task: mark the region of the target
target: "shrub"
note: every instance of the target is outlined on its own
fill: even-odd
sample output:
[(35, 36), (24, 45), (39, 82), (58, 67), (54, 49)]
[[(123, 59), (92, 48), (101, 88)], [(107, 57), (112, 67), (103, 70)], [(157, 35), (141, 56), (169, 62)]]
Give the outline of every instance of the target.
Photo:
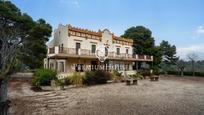
[[(187, 76), (193, 76), (193, 72), (189, 71), (185, 71), (183, 74)], [(180, 72), (178, 72), (179, 74), (180, 76)]]
[(66, 85), (70, 85), (71, 83), (69, 75), (68, 77), (67, 77), (63, 79), (64, 81), (65, 86)]
[[(181, 73), (177, 71), (168, 71), (168, 74), (173, 75), (180, 75)], [(189, 71), (185, 71), (182, 73), (186, 76), (193, 76), (193, 72)], [(195, 72), (195, 76), (197, 76), (204, 77), (204, 72)]]
[(37, 69), (34, 73), (34, 75), (33, 84), (37, 86), (45, 86), (50, 85), (51, 81), (52, 80), (56, 80), (57, 79), (56, 75), (57, 75), (56, 71), (55, 71), (48, 69)]
[(204, 77), (204, 72), (195, 72), (195, 76), (200, 76)]
[(59, 86), (65, 86), (66, 85), (65, 80), (66, 79), (56, 79), (58, 80), (54, 80), (56, 81), (56, 85)]
[(107, 83), (108, 79), (109, 81), (111, 77), (111, 73), (107, 71), (98, 70), (96, 71), (90, 71), (85, 73), (84, 82), (84, 84), (89, 85), (99, 84), (103, 84)]
[(118, 72), (117, 70), (113, 70), (113, 74), (116, 76), (122, 77), (120, 76), (122, 76), (122, 72)]
[(143, 75), (141, 73), (137, 72), (138, 73), (133, 74), (131, 77), (135, 79), (139, 79), (137, 78), (143, 79)]
[(88, 85), (92, 85), (96, 84), (95, 81), (96, 77), (96, 73), (93, 71), (87, 71), (86, 73), (85, 71), (84, 84)]
[(167, 74), (175, 75), (179, 75), (180, 73), (176, 71), (168, 71)]
[(78, 86), (82, 86), (83, 84), (84, 76), (77, 72), (76, 72), (71, 76), (69, 78), (70, 83), (72, 83), (74, 85)]
[(95, 73), (96, 77), (96, 79), (95, 80), (97, 81), (95, 81), (97, 85), (98, 84), (103, 84), (107, 83), (107, 81), (111, 79), (111, 75), (110, 72), (106, 71), (99, 70), (94, 72), (97, 72)]
[(118, 72), (117, 70), (113, 70), (112, 73), (112, 80), (115, 82), (121, 82), (122, 80), (122, 72)]
[(156, 75), (160, 75), (160, 74), (159, 70), (156, 70), (152, 72), (154, 73), (152, 74)]

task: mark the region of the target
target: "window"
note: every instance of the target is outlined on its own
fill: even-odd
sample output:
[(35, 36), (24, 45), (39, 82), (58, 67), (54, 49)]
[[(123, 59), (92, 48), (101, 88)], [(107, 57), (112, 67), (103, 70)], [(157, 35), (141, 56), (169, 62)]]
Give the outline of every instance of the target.
[(61, 72), (65, 72), (64, 69), (65, 69), (64, 66), (64, 62), (59, 62), (59, 71)]
[(126, 49), (126, 54), (128, 54), (128, 49)]
[(105, 56), (108, 56), (108, 50), (109, 49), (105, 48)]
[(81, 33), (77, 32), (76, 31), (76, 36), (81, 36)]
[(84, 64), (76, 64), (75, 67), (75, 71), (79, 72), (79, 71), (83, 72), (84, 70)]
[(82, 35), (80, 36), (85, 37), (85, 34), (83, 33), (80, 34)]
[(92, 38), (95, 39), (96, 39), (96, 36), (92, 35)]
[(117, 55), (120, 55), (120, 48), (117, 48)]
[(70, 31), (71, 35), (76, 35), (76, 32), (72, 31)]
[(92, 45), (92, 47), (91, 52), (94, 53), (95, 53), (96, 47), (96, 45)]
[(91, 38), (91, 35), (87, 34), (87, 38)]
[(63, 44), (59, 45), (59, 52), (62, 53), (63, 51)]
[(76, 43), (76, 54), (79, 54), (79, 50), (81, 46), (81, 44), (80, 43)]

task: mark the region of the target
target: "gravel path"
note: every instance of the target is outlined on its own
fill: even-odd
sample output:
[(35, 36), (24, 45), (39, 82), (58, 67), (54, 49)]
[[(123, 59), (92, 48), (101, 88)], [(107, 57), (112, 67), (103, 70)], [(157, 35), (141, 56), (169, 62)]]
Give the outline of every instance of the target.
[(29, 83), (21, 82), (11, 82), (9, 88), (9, 96), (12, 102), (12, 106), (9, 112), (14, 115), (136, 115), (134, 114), (141, 115), (204, 115), (204, 78), (190, 77), (183, 77), (185, 78), (176, 77), (170, 76), (172, 77), (161, 77), (160, 82), (152, 82), (148, 80), (140, 80), (138, 85), (126, 86), (125, 83), (113, 83), (104, 85), (100, 85), (88, 87), (74, 88), (70, 88), (63, 91), (55, 91), (35, 92), (31, 91)]

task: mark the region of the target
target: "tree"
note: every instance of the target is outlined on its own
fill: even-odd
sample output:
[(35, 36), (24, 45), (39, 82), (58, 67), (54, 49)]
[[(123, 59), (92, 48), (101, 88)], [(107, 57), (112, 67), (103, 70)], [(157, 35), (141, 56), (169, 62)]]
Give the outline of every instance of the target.
[(191, 62), (192, 68), (193, 76), (195, 76), (195, 62), (197, 61), (198, 57), (199, 56), (194, 53), (189, 53), (188, 55), (187, 53), (187, 57)]
[(169, 43), (170, 42), (166, 41), (163, 40), (160, 44), (161, 49), (163, 54), (163, 61), (167, 64), (173, 64), (173, 65), (178, 61), (178, 57), (176, 55), (176, 46), (174, 45), (169, 44)]
[(46, 42), (50, 39), (47, 39), (51, 36), (52, 28), (50, 25), (45, 22), (46, 21), (42, 19), (38, 19), (40, 20), (37, 20), (29, 33), (29, 37), (26, 40), (23, 45), (24, 48), (21, 50), (24, 50), (22, 56), (21, 54), (21, 59), (20, 59), (22, 63), (26, 65), (32, 69), (39, 68), (43, 66), (43, 60), (46, 56), (47, 51)]
[(153, 64), (151, 68), (153, 68), (154, 71), (159, 71), (160, 67), (161, 69), (161, 64), (160, 66), (162, 59), (162, 51), (160, 46), (155, 46), (153, 49), (153, 53), (152, 51), (153, 55)]
[[(51, 34), (51, 31), (46, 32), (45, 25), (44, 27), (43, 24), (45, 24), (45, 20), (43, 23), (43, 21), (37, 22), (33, 21), (31, 17), (24, 13), (21, 13), (19, 9), (13, 4), (9, 1), (0, 1), (0, 114), (3, 115), (7, 115), (8, 111), (9, 103), (7, 95), (7, 86), (9, 77), (14, 71), (16, 64), (16, 62), (20, 62), (19, 61), (23, 62), (22, 57), (26, 54), (33, 53), (33, 51), (34, 47), (28, 48), (28, 43), (35, 42), (37, 41), (30, 38), (40, 39), (45, 38), (42, 40), (38, 40), (42, 42), (38, 43), (39, 46), (45, 46), (45, 42), (47, 37)], [(41, 32), (35, 34), (32, 34), (34, 30), (36, 31), (38, 30), (34, 28), (40, 26), (41, 30), (39, 31), (45, 30), (44, 32)], [(40, 33), (42, 34), (38, 36), (36, 36)], [(41, 51), (37, 52), (41, 54)], [(33, 55), (29, 55), (28, 57), (32, 56)], [(37, 43), (33, 43), (33, 44), (37, 44)]]
[(134, 52), (136, 54), (141, 54), (152, 55), (152, 51), (155, 45), (154, 40), (153, 36), (152, 38), (152, 33), (149, 29), (142, 26), (135, 26), (137, 27), (132, 27), (126, 30), (124, 34), (125, 35), (120, 36), (126, 38), (133, 39), (133, 41), (134, 43), (133, 42)]
[(152, 32), (150, 31), (151, 30), (142, 26), (138, 26), (134, 27), (134, 26), (129, 28), (125, 31), (124, 35), (120, 36), (126, 38), (133, 39), (133, 46), (134, 48), (133, 53), (136, 54), (149, 55), (153, 55), (154, 61), (153, 59), (153, 64), (154, 65), (150, 64), (150, 67), (156, 71), (160, 68), (161, 57), (161, 55), (162, 57), (161, 52), (159, 47), (155, 46), (155, 41), (153, 37), (152, 36)]
[(176, 63), (177, 67), (181, 74), (181, 76), (183, 76), (183, 72), (185, 68), (186, 64), (185, 66), (185, 61), (181, 59), (182, 60), (178, 60)]
[(163, 66), (161, 66), (164, 71), (166, 72), (170, 69), (169, 68), (175, 65), (179, 58), (176, 56), (176, 46), (174, 45), (169, 44), (169, 43), (168, 41), (164, 41), (164, 40), (160, 43), (160, 47), (162, 51), (162, 63), (161, 65)]

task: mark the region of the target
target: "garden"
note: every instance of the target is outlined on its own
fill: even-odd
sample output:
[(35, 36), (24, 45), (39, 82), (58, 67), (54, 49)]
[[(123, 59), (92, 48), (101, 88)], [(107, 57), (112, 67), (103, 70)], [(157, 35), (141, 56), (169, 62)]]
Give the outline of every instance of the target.
[(100, 84), (113, 83), (126, 82), (127, 85), (130, 85), (132, 81), (136, 85), (139, 79), (144, 79), (148, 77), (153, 81), (155, 80), (152, 80), (153, 76), (155, 76), (148, 71), (138, 72), (132, 71), (134, 72), (130, 75), (122, 75), (122, 72), (116, 71), (118, 70), (108, 71), (97, 70), (95, 71), (78, 72), (74, 72), (71, 74), (67, 75), (67, 77), (61, 78), (62, 79), (57, 78), (57, 72), (53, 70), (47, 69), (37, 69), (34, 73), (32, 82), (32, 86), (31, 89), (36, 91), (38, 90), (42, 90), (42, 87), (45, 86), (50, 86), (54, 89), (64, 89), (65, 86), (69, 86), (70, 85), (73, 87), (78, 87), (96, 85)]

